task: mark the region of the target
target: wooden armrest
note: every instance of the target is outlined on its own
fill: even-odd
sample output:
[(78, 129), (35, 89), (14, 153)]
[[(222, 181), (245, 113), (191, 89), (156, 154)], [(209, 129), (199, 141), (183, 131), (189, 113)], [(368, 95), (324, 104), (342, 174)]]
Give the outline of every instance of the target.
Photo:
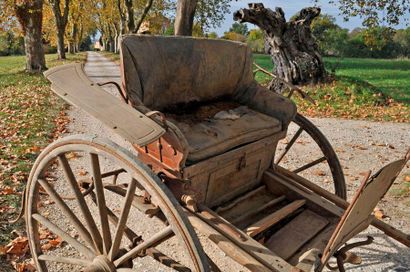
[(104, 90), (95, 83), (88, 79), (84, 72), (82, 64), (69, 64), (50, 69), (44, 73), (45, 77), (52, 83), (51, 88), (54, 92), (70, 104), (80, 108), (99, 120), (129, 142), (141, 146), (147, 145), (157, 139), (165, 133), (165, 129), (139, 111), (126, 104)]

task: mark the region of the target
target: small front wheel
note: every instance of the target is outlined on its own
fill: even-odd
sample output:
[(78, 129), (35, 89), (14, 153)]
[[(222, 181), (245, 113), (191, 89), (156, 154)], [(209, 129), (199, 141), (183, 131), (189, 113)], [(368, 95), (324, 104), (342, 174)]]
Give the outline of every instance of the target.
[(210, 271), (207, 259), (193, 229), (175, 198), (165, 185), (144, 165), (130, 152), (111, 142), (83, 136), (71, 136), (53, 143), (42, 152), (36, 161), (29, 177), (26, 199), (26, 222), (31, 252), (38, 271), (82, 271), (95, 272), (130, 271), (145, 270), (158, 271), (167, 266), (177, 271)]

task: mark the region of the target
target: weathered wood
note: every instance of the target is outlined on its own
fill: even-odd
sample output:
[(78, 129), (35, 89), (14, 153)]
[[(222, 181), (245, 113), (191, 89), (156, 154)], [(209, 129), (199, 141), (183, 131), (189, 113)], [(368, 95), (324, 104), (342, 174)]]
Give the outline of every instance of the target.
[(113, 262), (116, 267), (117, 267), (125, 262), (130, 259), (133, 259), (138, 253), (151, 247), (154, 247), (164, 241), (168, 239), (174, 235), (174, 233), (172, 229), (172, 226), (168, 226), (162, 230), (144, 241), (128, 251), (128, 252), (117, 259)]
[(278, 197), (273, 199), (265, 204), (258, 207), (254, 209), (250, 209), (242, 214), (242, 215), (237, 217), (232, 220), (231, 221), (232, 224), (235, 224), (240, 222), (250, 217), (260, 213), (267, 209), (268, 209), (282, 201), (286, 199), (286, 197), (284, 196), (280, 196)]
[[(275, 174), (280, 174), (287, 177), (295, 183), (297, 183), (301, 185), (322, 197), (330, 201), (339, 207), (345, 209), (348, 207), (349, 203), (343, 199), (329, 192), (317, 185), (302, 177), (283, 168), (279, 166), (276, 166)], [(396, 240), (409, 247), (410, 247), (410, 235), (406, 234), (390, 225), (374, 217), (370, 224), (382, 231), (387, 235)], [(339, 210), (339, 212), (333, 214), (340, 216), (343, 210)], [(268, 172), (273, 173), (272, 169), (267, 171)]]
[(78, 250), (78, 252), (82, 254), (90, 260), (92, 260), (96, 255), (95, 253), (78, 241), (74, 238), (73, 238), (67, 233), (66, 232), (43, 216), (37, 213), (33, 213), (35, 214), (32, 214), (32, 218), (34, 219), (42, 225), (50, 230), (50, 231), (59, 236), (65, 241)]
[(324, 228), (329, 222), (324, 218), (309, 210), (305, 210), (273, 235), (269, 239), (266, 243), (267, 247), (278, 254), (278, 255), (284, 259), (290, 258), (295, 252)]
[(262, 191), (266, 190), (266, 187), (263, 185), (249, 192), (244, 195), (237, 198), (231, 202), (230, 202), (226, 205), (218, 207), (216, 210), (217, 213), (220, 214), (232, 209), (233, 208), (238, 205), (239, 205), (248, 199)]
[(90, 265), (92, 261), (88, 260), (87, 262), (87, 260), (72, 258), (65, 257), (59, 256), (55, 256), (42, 254), (38, 256), (38, 259), (44, 261), (56, 262), (60, 263), (69, 264), (75, 265), (86, 266)]
[(126, 140), (134, 144), (143, 146), (157, 139), (166, 132), (164, 129), (154, 121), (113, 96), (89, 80), (85, 74), (81, 64), (69, 64), (50, 69), (44, 73), (47, 79), (52, 82), (51, 89), (58, 95), (69, 103), (82, 109), (99, 120)]
[(323, 269), (324, 266), (330, 258), (342, 245), (362, 231), (368, 228), (372, 219), (372, 213), (377, 204), (383, 197), (389, 189), (405, 165), (408, 159), (403, 159), (391, 163), (385, 166), (374, 175), (369, 178), (368, 175), (363, 181), (343, 215), (340, 221), (330, 239), (323, 253), (321, 260)]
[(103, 243), (103, 250), (105, 254), (108, 254), (110, 250), (112, 244), (112, 240), (111, 236), (110, 227), (108, 220), (107, 210), (103, 184), (102, 181), (99, 159), (98, 155), (92, 153), (90, 154), (91, 160), (91, 166), (94, 183), (97, 200), (97, 205), (99, 213), (98, 213), (100, 221), (102, 241)]
[(191, 180), (191, 185), (199, 191), (199, 197), (198, 202), (205, 203), (208, 207), (213, 207), (232, 200), (237, 197), (258, 186), (262, 177), (264, 171), (270, 167), (271, 162), (277, 142), (285, 134), (279, 133), (256, 142), (245, 145), (206, 160), (194, 164), (185, 168), (183, 172), (183, 178)]
[(258, 272), (268, 272), (273, 271), (267, 267), (251, 255), (245, 250), (238, 246), (233, 242), (226, 236), (222, 234), (212, 226), (206, 223), (202, 220), (190, 212), (187, 211), (187, 215), (190, 222), (200, 233), (206, 236), (213, 242), (225, 253), (231, 258), (243, 266), (247, 268), (251, 271)]
[(219, 233), (219, 235), (224, 236), (244, 250), (254, 258), (269, 268), (274, 271), (279, 271), (283, 272), (287, 271), (291, 271), (292, 267), (286, 262), (264, 246), (247, 235), (242, 231), (234, 226), (223, 218), (205, 206), (200, 204), (199, 203), (198, 207), (201, 212), (195, 213), (195, 216), (199, 217), (202, 221), (209, 225)]
[(268, 188), (272, 188), (272, 190), (275, 190), (275, 187), (279, 185), (283, 187), (286, 191), (290, 192), (294, 192), (303, 198), (310, 202), (319, 206), (330, 213), (340, 217), (345, 210), (335, 205), (331, 202), (327, 200), (307, 189), (301, 185), (291, 180), (287, 180), (280, 176), (270, 171), (266, 171), (264, 177), (263, 181), (267, 186)]
[[(160, 210), (161, 209), (157, 206), (151, 203), (145, 203), (144, 197), (142, 196), (134, 195), (132, 201), (132, 206), (139, 210), (141, 213), (152, 216), (153, 215), (157, 214)], [(120, 187), (120, 185), (105, 185), (104, 188), (108, 190), (124, 197), (126, 196), (127, 189), (126, 191), (125, 189)]]
[(303, 206), (306, 202), (306, 200), (296, 200), (277, 211), (264, 218), (257, 222), (246, 228), (245, 232), (250, 236), (253, 237), (271, 227), (285, 218), (289, 216), (298, 209)]
[[(249, 4), (249, 9), (242, 9), (234, 13), (234, 19), (240, 22), (246, 22), (254, 24), (260, 27), (265, 34), (265, 44), (268, 46), (267, 51), (272, 57), (275, 67), (274, 74), (288, 82), (294, 84), (316, 83), (323, 80), (326, 74), (322, 58), (320, 56), (317, 44), (311, 33), (310, 25), (313, 19), (320, 15), (320, 8), (312, 7), (303, 9), (295, 16), (291, 18), (289, 22), (286, 22), (284, 11), (276, 6), (275, 11), (265, 7), (262, 3)], [(287, 86), (280, 81), (274, 78), (270, 85), (270, 89), (280, 92)]]
[(297, 251), (291, 258), (287, 259), (288, 262), (293, 265), (298, 265), (301, 261), (303, 262), (301, 257), (307, 252), (313, 249), (317, 250), (317, 252), (322, 253), (331, 236), (335, 229), (337, 222), (339, 221), (338, 218), (327, 218), (325, 219), (329, 220), (329, 224), (313, 238), (310, 240)]

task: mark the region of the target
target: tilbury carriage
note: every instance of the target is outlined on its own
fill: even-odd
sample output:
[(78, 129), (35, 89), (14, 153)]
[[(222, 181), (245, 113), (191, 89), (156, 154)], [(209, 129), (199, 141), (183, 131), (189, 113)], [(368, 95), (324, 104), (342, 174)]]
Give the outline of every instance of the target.
[[(374, 175), (365, 179), (350, 203), (346, 202), (346, 190), (339, 162), (328, 142), (310, 122), (296, 113), (296, 107), (291, 100), (267, 90), (254, 80), (251, 51), (245, 44), (227, 41), (181, 37), (163, 37), (140, 35), (130, 35), (122, 37), (121, 46), (121, 99), (108, 93), (86, 76), (81, 64), (69, 64), (49, 70), (44, 74), (52, 82), (51, 89), (69, 103), (82, 109), (99, 120), (132, 145), (134, 152), (96, 136), (69, 136), (50, 144), (39, 156), (31, 172), (26, 192), (25, 213), (31, 251), (38, 271), (60, 271), (64, 265), (73, 271), (91, 271), (98, 272), (151, 270), (162, 265), (178, 271), (223, 271), (227, 269), (216, 260), (212, 242), (237, 263), (251, 271), (321, 271), (334, 256), (339, 270), (344, 271), (343, 262), (358, 262), (359, 257), (349, 252), (351, 248), (370, 243), (373, 238), (353, 243), (347, 242), (371, 224), (407, 246), (410, 245), (409, 236), (375, 218), (371, 213), (404, 166), (410, 155), (386, 166)], [(280, 162), (304, 130), (318, 143), (323, 156), (292, 171), (281, 166)], [(329, 191), (297, 174), (319, 163), (328, 163), (334, 183), (334, 191)], [(300, 126), (280, 155), (274, 153), (280, 139), (284, 139), (291, 121)], [(63, 247), (48, 252), (44, 239), (50, 235), (64, 240)], [(53, 208), (59, 212), (49, 212)]]

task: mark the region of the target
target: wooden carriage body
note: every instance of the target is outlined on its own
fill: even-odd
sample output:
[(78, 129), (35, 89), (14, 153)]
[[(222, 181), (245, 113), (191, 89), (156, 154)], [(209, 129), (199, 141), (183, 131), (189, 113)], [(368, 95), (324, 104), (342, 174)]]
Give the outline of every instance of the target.
[[(351, 247), (342, 247), (345, 242), (372, 224), (409, 247), (410, 243), (408, 236), (372, 216), (372, 210), (391, 185), (410, 156), (390, 164), (371, 177), (366, 178), (350, 204), (343, 199), (327, 191), (296, 174), (275, 164), (274, 157), (279, 140), (285, 137), (290, 123), (296, 116), (296, 107), (291, 100), (269, 91), (254, 80), (250, 48), (243, 44), (228, 41), (191, 38), (130, 35), (121, 39), (121, 94), (123, 101), (107, 93), (86, 77), (81, 65), (68, 65), (46, 72), (46, 76), (52, 83), (53, 91), (70, 103), (87, 111), (132, 144), (138, 153), (138, 158), (132, 158), (130, 164), (139, 167), (141, 162), (150, 168), (141, 170), (167, 199), (169, 205), (179, 206), (173, 210), (181, 219), (176, 224), (189, 239), (186, 243), (197, 247), (193, 255), (198, 260), (197, 271), (220, 271), (202, 252), (202, 248), (190, 229), (191, 225), (205, 235), (237, 262), (252, 271), (309, 271), (313, 266), (316, 271), (321, 271), (331, 256), (337, 257), (339, 268), (343, 268), (344, 256)], [(137, 209), (152, 217), (163, 205), (149, 202), (150, 197), (136, 197), (132, 203)], [(87, 271), (115, 271), (135, 248), (113, 261), (103, 259), (108, 270), (97, 268), (95, 258)], [(102, 187), (125, 196), (125, 186), (100, 183)], [(118, 176), (124, 169), (95, 176), (88, 184), (93, 184), (102, 177)], [(90, 139), (90, 147), (104, 149), (106, 145)], [(36, 178), (31, 177), (28, 188), (35, 187)], [(83, 140), (69, 139), (68, 143), (83, 143)], [(29, 188), (26, 205), (30, 206), (30, 192)], [(44, 152), (52, 154), (54, 146)], [(41, 258), (37, 258), (38, 266), (42, 265)], [(57, 149), (64, 144), (55, 143)], [(165, 224), (176, 223), (168, 220)]]

